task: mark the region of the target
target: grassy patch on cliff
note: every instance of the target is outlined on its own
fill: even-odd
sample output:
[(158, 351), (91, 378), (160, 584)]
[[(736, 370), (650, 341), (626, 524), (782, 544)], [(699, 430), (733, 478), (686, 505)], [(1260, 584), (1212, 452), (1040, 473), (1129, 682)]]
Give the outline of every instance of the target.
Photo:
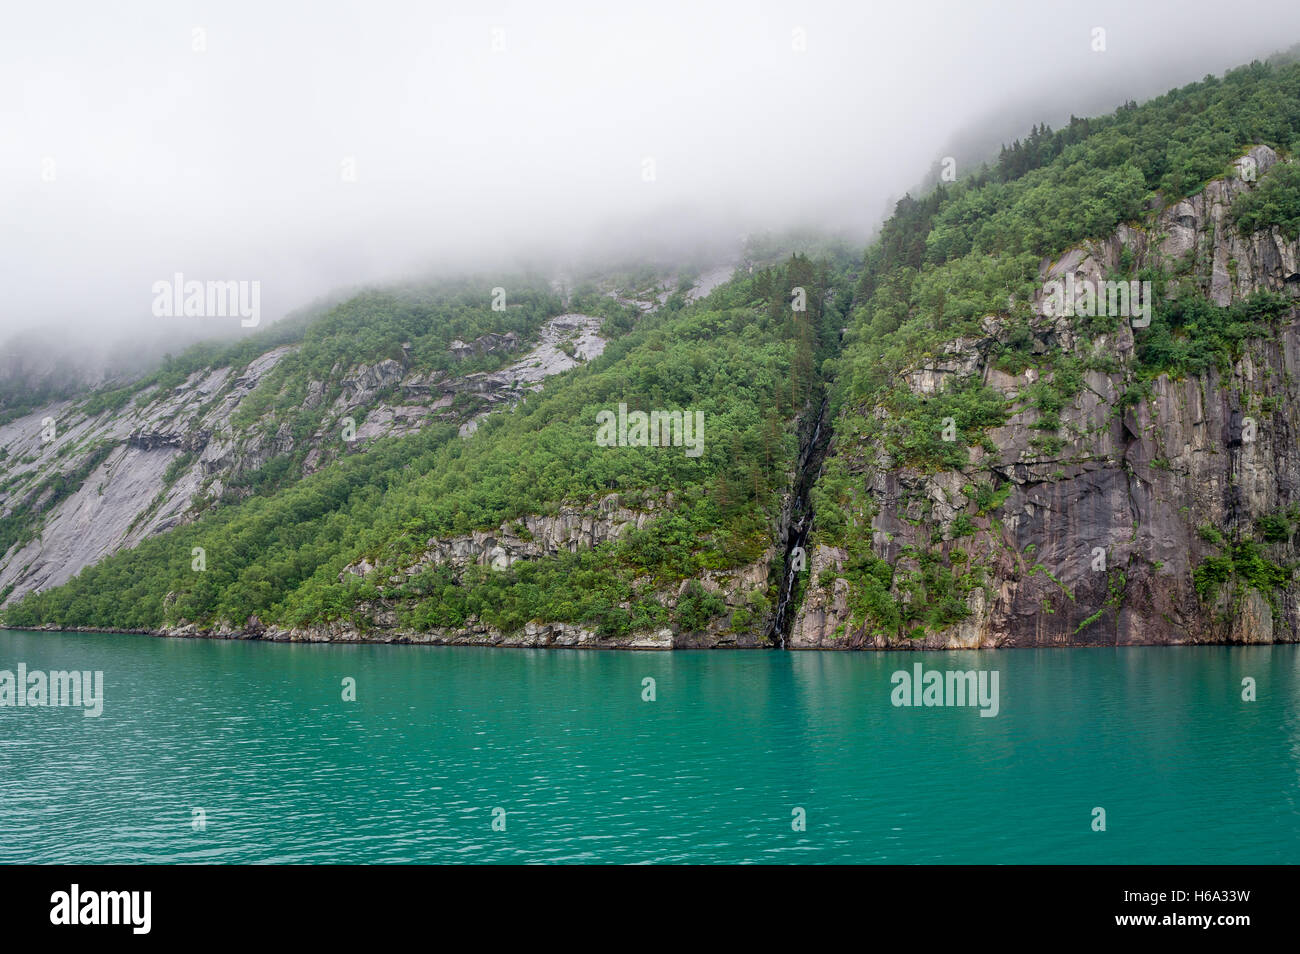
[(1241, 355), (1243, 342), (1251, 338), (1270, 337), (1275, 333), (1282, 318), (1289, 314), (1295, 302), (1286, 295), (1264, 292), (1223, 307), (1199, 296), (1185, 296), (1169, 301), (1157, 294), (1157, 304), (1153, 311), (1151, 325), (1136, 339), (1140, 378), (1146, 380), (1163, 373), (1176, 377), (1204, 373), (1213, 367), (1226, 374)]
[(1227, 584), (1232, 583), (1239, 589), (1252, 588), (1260, 592), (1273, 606), (1275, 590), (1291, 585), (1296, 568), (1295, 564), (1283, 564), (1274, 559), (1278, 547), (1289, 543), (1300, 521), (1300, 504), (1258, 517), (1248, 532), (1239, 534), (1231, 542), (1219, 529), (1207, 524), (1197, 529), (1200, 538), (1225, 552), (1205, 558), (1193, 570), (1193, 583), (1201, 601), (1212, 602)]
[(1292, 240), (1300, 239), (1300, 165), (1292, 161), (1274, 165), (1262, 178), (1254, 190), (1243, 194), (1234, 202), (1231, 212), (1232, 221), (1239, 230), (1246, 234), (1275, 227)]

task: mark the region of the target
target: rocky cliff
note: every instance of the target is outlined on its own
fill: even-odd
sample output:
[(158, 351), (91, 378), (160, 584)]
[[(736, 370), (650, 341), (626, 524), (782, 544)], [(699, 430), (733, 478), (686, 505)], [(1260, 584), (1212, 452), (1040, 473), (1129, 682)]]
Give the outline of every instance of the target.
[[(1294, 641), (1300, 638), (1300, 589), (1293, 581), (1300, 480), (1300, 312), (1292, 308), (1272, 336), (1245, 341), (1231, 366), (1196, 375), (1139, 380), (1135, 351), (1145, 331), (1138, 321), (1120, 321), (1112, 333), (1088, 333), (1075, 316), (1055, 314), (1047, 289), (1053, 280), (1102, 283), (1122, 272), (1155, 271), (1176, 275), (1165, 294), (1201, 294), (1226, 307), (1260, 291), (1300, 293), (1300, 244), (1275, 230), (1240, 235), (1228, 215), (1231, 204), (1278, 160), (1271, 148), (1255, 147), (1244, 158), (1240, 175), (1210, 182), (1204, 190), (1102, 240), (1083, 244), (1041, 267), (1042, 289), (1032, 302), (1030, 364), (1012, 374), (997, 365), (1015, 329), (1010, 317), (989, 315), (982, 336), (953, 339), (905, 373), (907, 388), (921, 398), (973, 380), (1004, 395), (1010, 415), (969, 450), (968, 466), (938, 472), (896, 465), (880, 442), (856, 443), (837, 435), (830, 457), (849, 472), (859, 492), (844, 513), (857, 540), (869, 541), (869, 554), (851, 553), (852, 544), (823, 538), (812, 549), (806, 598), (796, 617), (789, 643), (796, 648), (932, 648)], [(944, 580), (963, 602), (941, 625), (880, 625), (866, 594), (876, 586), (861, 570), (873, 557), (893, 568), (887, 595), (904, 607)], [(1036, 385), (1052, 384), (1059, 355), (1085, 370), (1059, 410), (1059, 427), (1043, 426), (1046, 412), (1029, 399)], [(888, 416), (883, 408), (851, 408), (850, 414)]]

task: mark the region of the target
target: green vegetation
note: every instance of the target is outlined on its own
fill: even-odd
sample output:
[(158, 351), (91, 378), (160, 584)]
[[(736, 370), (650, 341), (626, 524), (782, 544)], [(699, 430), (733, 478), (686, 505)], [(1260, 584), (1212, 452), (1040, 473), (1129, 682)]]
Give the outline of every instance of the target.
[[(707, 569), (723, 569), (761, 560), (797, 449), (791, 421), (814, 402), (817, 365), (828, 356), (843, 316), (834, 308), (834, 291), (844, 279), (800, 256), (724, 285), (701, 304), (664, 308), (609, 345), (601, 359), (552, 379), (512, 413), (489, 416), (472, 439), (458, 440), (450, 427), (430, 427), (410, 437), (383, 440), (304, 479), (289, 481), (289, 459), (246, 482), (255, 493), (92, 566), (64, 587), (29, 596), (5, 613), (9, 626), (43, 623), (142, 628), (183, 621), (242, 623), (250, 616), (295, 626), (346, 618), (364, 626), (362, 604), (381, 596), (394, 602), (403, 621), (417, 628), (460, 625), (471, 617), (508, 630), (534, 619), (580, 623), (614, 636), (672, 621), (685, 628), (701, 628), (725, 609), (718, 596), (689, 587), (667, 608), (658, 594)], [(644, 529), (592, 551), (516, 563), (508, 569), (428, 567), (394, 586), (387, 576), (418, 561), (430, 538), (497, 526), (525, 515), (554, 513), (562, 503), (592, 504), (609, 492), (655, 500), (670, 488), (678, 503)], [(597, 412), (621, 403), (635, 409), (700, 409), (705, 421), (703, 454), (689, 458), (682, 448), (600, 447), (594, 442)], [(376, 300), (367, 296), (338, 308), (325, 320), (333, 335), (314, 328), (297, 353), (263, 383), (271, 407), (295, 409), (308, 378), (330, 372), (355, 330), (346, 316), (363, 325)], [(446, 326), (418, 335), (418, 310), (384, 308), (385, 336), (369, 338), (366, 354), (374, 357), (385, 341), (450, 339)], [(518, 320), (538, 322), (550, 308), (540, 296)], [(364, 559), (382, 568), (365, 579), (342, 571)], [(808, 311), (791, 311), (791, 289), (807, 289)], [(193, 548), (203, 548), (206, 570), (192, 570)]]
[(191, 467), (197, 455), (190, 451), (184, 451), (171, 461), (164, 472), (162, 479), (164, 489), (169, 488), (175, 483), (177, 479)]
[[(1084, 238), (1109, 235), (1119, 223), (1139, 217), (1147, 198), (1158, 190), (1170, 201), (1192, 193), (1210, 179), (1228, 173), (1233, 159), (1249, 144), (1262, 142), (1284, 149), (1300, 137), (1300, 66), (1252, 64), (1218, 78), (1212, 76), (1141, 105), (1127, 104), (1112, 115), (1095, 119), (1074, 119), (1061, 131), (1037, 127), (1028, 139), (1003, 151), (998, 162), (954, 184), (941, 184), (923, 199), (904, 197), (868, 254), (858, 289), (851, 353), (845, 354), (841, 401), (870, 400), (889, 377), (930, 347), (957, 334), (979, 331), (975, 318), (1006, 312), (1009, 295), (1025, 303), (1036, 284), (1041, 256), (1055, 255)], [(1290, 176), (1273, 169), (1263, 180), (1276, 177), (1278, 184), (1256, 195), (1281, 195)]]
[(1232, 362), (1240, 357), (1242, 342), (1249, 338), (1270, 337), (1276, 332), (1279, 322), (1291, 309), (1293, 302), (1285, 295), (1264, 292), (1222, 308), (1201, 297), (1186, 296), (1167, 302), (1157, 294), (1157, 304), (1153, 311), (1151, 325), (1137, 341), (1141, 378), (1147, 379), (1166, 373), (1175, 377), (1204, 373), (1212, 367), (1226, 373)]
[(885, 448), (899, 464), (936, 469), (959, 469), (967, 465), (969, 458), (967, 447), (983, 429), (1001, 424), (1006, 417), (1006, 402), (1001, 394), (970, 379), (958, 381), (933, 398), (920, 398), (901, 388), (892, 394), (888, 410), (906, 422), (905, 426), (887, 429), (883, 435)]
[(1255, 189), (1240, 196), (1233, 205), (1231, 214), (1235, 226), (1246, 234), (1275, 227), (1292, 240), (1300, 239), (1300, 165), (1292, 161), (1275, 165), (1261, 177)]
[(1244, 585), (1255, 589), (1268, 596), (1276, 589), (1290, 584), (1293, 573), (1292, 568), (1283, 566), (1270, 559), (1262, 552), (1259, 544), (1251, 540), (1245, 540), (1232, 546), (1230, 555), (1207, 557), (1193, 571), (1193, 581), (1197, 592), (1202, 600), (1209, 601), (1222, 585), (1235, 577)]
[(1227, 552), (1205, 558), (1193, 569), (1193, 580), (1196, 591), (1202, 601), (1211, 602), (1225, 584), (1236, 580), (1238, 593), (1244, 588), (1256, 589), (1275, 605), (1274, 591), (1291, 583), (1295, 567), (1278, 563), (1269, 556), (1268, 548), (1288, 543), (1300, 519), (1300, 503), (1258, 518), (1254, 523), (1252, 539), (1244, 535), (1230, 543), (1221, 531), (1209, 524), (1197, 528), (1201, 539)]
[(428, 372), (445, 372), (455, 369), (458, 374), (493, 369), (512, 359), (503, 353), (459, 361), (448, 351), (452, 339), (471, 341), (487, 332), (515, 332), (523, 340), (534, 338), (543, 321), (562, 312), (562, 304), (542, 279), (534, 277), (509, 281), (505, 311), (491, 311), (492, 293), (487, 283), (467, 282), (446, 283), (427, 290), (400, 292), (368, 291), (336, 306), (304, 329), (297, 349), (279, 363), (240, 410), (240, 419), (250, 420), (269, 410), (300, 405), (310, 380), (327, 381), (338, 374), (336, 370), (386, 360), (409, 360), (414, 368)]
[(1223, 535), (1219, 529), (1210, 524), (1206, 524), (1198, 527), (1198, 534), (1202, 540), (1220, 547), (1226, 545), (1226, 541)]
[[(1062, 131), (1038, 127), (1028, 139), (1003, 151), (998, 162), (954, 184), (941, 184), (923, 199), (904, 197), (867, 255), (858, 288), (850, 346), (843, 358), (838, 397), (840, 403), (874, 402), (898, 371), (937, 345), (962, 333), (979, 333), (977, 318), (1006, 312), (1012, 295), (1018, 302), (1009, 317), (1018, 318), (1037, 285), (1038, 263), (1085, 238), (1107, 236), (1119, 223), (1138, 218), (1148, 197), (1159, 190), (1168, 202), (1196, 191), (1209, 179), (1229, 173), (1232, 161), (1249, 144), (1261, 142), (1283, 149), (1300, 137), (1300, 65), (1273, 66), (1255, 63), (1217, 78), (1212, 76), (1141, 105), (1127, 104), (1108, 117), (1074, 120)], [(1265, 192), (1263, 182), (1255, 194), (1280, 200), (1292, 174), (1275, 169), (1263, 178), (1278, 183)]]

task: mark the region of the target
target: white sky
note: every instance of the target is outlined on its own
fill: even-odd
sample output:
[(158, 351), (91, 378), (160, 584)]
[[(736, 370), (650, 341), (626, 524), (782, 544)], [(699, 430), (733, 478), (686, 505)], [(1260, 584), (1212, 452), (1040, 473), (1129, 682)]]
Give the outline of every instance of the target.
[[(1022, 124), (1105, 108), (1129, 95), (1143, 97), (1300, 42), (1300, 5), (1288, 0), (1117, 2), (726, 2), (342, 3), (221, 0), (217, 2), (31, 3), (6, 6), (0, 45), (0, 341), (21, 328), (68, 329), (77, 341), (157, 329), (149, 286), (180, 271), (188, 278), (260, 280), (264, 317), (272, 318), (334, 288), (441, 267), (492, 268), (508, 256), (588, 248), (609, 230), (632, 236), (648, 226), (690, 243), (704, 227), (732, 231), (810, 223), (867, 233), (890, 201), (921, 178), (953, 138), (1031, 102), (1050, 104), (1057, 117), (1025, 113)], [(1106, 53), (1090, 50), (1094, 26), (1107, 29)], [(355, 157), (357, 182), (341, 181), (341, 162)], [(194, 28), (206, 30), (206, 53), (192, 50)], [(655, 160), (656, 182), (642, 181), (644, 158)], [(795, 28), (806, 31), (807, 52), (792, 49)], [(493, 28), (504, 30), (505, 51), (493, 52)], [(41, 178), (46, 158), (54, 160), (55, 180)]]

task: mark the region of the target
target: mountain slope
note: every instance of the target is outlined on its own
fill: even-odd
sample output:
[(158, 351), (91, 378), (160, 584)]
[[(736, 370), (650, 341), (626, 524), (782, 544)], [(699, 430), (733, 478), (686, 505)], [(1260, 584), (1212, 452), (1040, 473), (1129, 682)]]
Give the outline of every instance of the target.
[[(100, 558), (202, 513), (217, 501), (235, 502), (260, 488), (284, 486), (340, 454), (360, 451), (375, 437), (410, 432), (431, 421), (461, 424), (486, 407), (512, 396), (513, 378), (495, 379), (492, 374), (554, 324), (563, 306), (544, 282), (514, 281), (509, 305), (499, 313), (478, 306), (489, 292), (464, 283), (427, 291), (364, 293), (308, 323), (280, 325), (237, 345), (197, 347), (150, 376), (132, 384), (46, 405), (0, 426), (4, 479), (0, 486), (0, 550), (7, 550), (0, 572), (0, 594), (10, 597), (64, 581)], [(507, 336), (489, 348), (462, 355), (452, 346), (482, 333)], [(550, 354), (550, 373), (576, 362)]]
[[(589, 364), (557, 375), (509, 413), (489, 415), (466, 440), (448, 425), (379, 440), (363, 454), (346, 456), (300, 480), (223, 506), (90, 567), (65, 587), (27, 596), (5, 614), (9, 625), (86, 625), (149, 630), (247, 632), (297, 638), (389, 638), (470, 641), (516, 634), (536, 619), (552, 625), (544, 638), (664, 644), (666, 630), (710, 642), (761, 644), (797, 445), (795, 430), (813, 409), (817, 362), (841, 321), (849, 290), (833, 299), (831, 274), (796, 256), (786, 264), (738, 277), (693, 304), (680, 292), (638, 320)], [(658, 446), (608, 446), (598, 439), (598, 415), (628, 410), (702, 416), (702, 443)], [(789, 307), (795, 286), (807, 295), (806, 311)]]
[[(559, 289), (535, 282), (512, 326), (493, 316), (487, 286), (445, 289), (434, 310), (363, 296), (230, 360), (193, 356), (134, 398), (155, 417), (136, 450), (170, 447), (177, 491), (149, 509), (131, 492), (140, 523), (85, 559), (79, 575), (54, 589), (11, 596), (7, 625), (120, 628), (182, 634), (534, 645), (670, 647), (922, 648), (1295, 640), (1300, 638), (1300, 451), (1300, 166), (1300, 65), (1252, 65), (1054, 132), (1042, 126), (975, 174), (900, 204), (860, 263), (797, 256), (737, 274), (702, 298), (683, 283), (628, 277), (621, 295), (587, 286), (564, 301)], [(37, 576), (19, 564), (41, 528), (67, 539), (66, 501), (79, 513), (115, 444), (95, 445), (88, 427), (58, 480), (21, 447), (22, 497), (7, 489), (5, 579), (29, 583)], [(214, 379), (211, 400), (230, 401), (240, 374), (272, 352), (284, 351), (224, 416), (194, 462), (184, 456), (207, 425), (197, 410), (173, 431), (166, 403)], [(636, 411), (703, 421), (703, 444), (625, 440)], [(121, 392), (97, 392), (80, 405), (83, 417), (125, 407)], [(360, 454), (337, 434), (345, 415), (368, 432)], [(526, 395), (538, 360), (559, 372)], [(507, 340), (539, 349), (526, 359), (496, 347)], [(228, 462), (219, 473), (193, 474), (204, 459)], [(602, 348), (568, 341), (566, 332), (600, 337)]]

